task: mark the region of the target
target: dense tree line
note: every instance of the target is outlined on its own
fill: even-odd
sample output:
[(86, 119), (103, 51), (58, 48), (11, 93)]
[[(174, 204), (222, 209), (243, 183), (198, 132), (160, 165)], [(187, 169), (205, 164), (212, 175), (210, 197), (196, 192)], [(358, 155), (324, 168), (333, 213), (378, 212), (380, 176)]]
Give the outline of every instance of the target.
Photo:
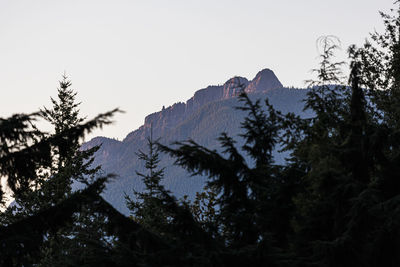
[[(348, 49), (350, 75), (346, 79), (341, 71), (343, 65), (332, 61), (337, 45), (333, 37), (320, 38), (322, 52), (316, 80), (310, 82), (310, 90), (305, 101), (305, 108), (312, 111), (312, 117), (305, 118), (276, 111), (268, 102), (252, 101), (244, 92), (238, 97), (242, 104), (239, 108), (248, 114), (242, 124), (244, 145), (238, 148), (233, 139), (223, 132), (219, 138), (221, 152), (203, 147), (191, 140), (168, 145), (161, 144), (149, 137), (148, 152), (139, 151), (138, 155), (145, 163), (148, 173), (138, 173), (145, 185), (145, 191), (135, 193), (135, 199), (126, 197), (131, 216), (125, 217), (99, 196), (111, 175), (101, 175), (99, 167), (92, 166), (93, 156), (98, 146), (84, 152), (79, 149), (82, 137), (93, 129), (110, 123), (112, 116), (117, 110), (102, 114), (87, 122), (80, 118), (74, 92), (70, 88), (71, 84), (65, 76), (60, 83), (57, 100), (52, 99), (53, 107), (33, 114), (18, 114), (6, 119), (0, 119), (0, 176), (4, 177), (15, 201), (0, 216), (0, 266), (400, 266), (400, 13), (400, 9), (394, 16), (382, 14), (386, 29), (383, 34), (373, 33), (371, 41), (359, 48), (352, 46)], [(192, 174), (202, 174), (208, 177), (204, 192), (199, 192), (194, 201), (176, 198), (162, 186), (164, 170), (159, 164), (159, 153), (166, 153), (176, 159), (176, 163)], [(277, 146), (290, 153), (285, 165), (278, 165), (274, 163), (273, 151)], [(42, 117), (54, 125), (54, 134), (43, 133), (35, 125), (35, 120)], [(72, 191), (73, 183), (82, 185), (80, 190)], [(0, 194), (2, 202), (5, 196), (3, 187)]]

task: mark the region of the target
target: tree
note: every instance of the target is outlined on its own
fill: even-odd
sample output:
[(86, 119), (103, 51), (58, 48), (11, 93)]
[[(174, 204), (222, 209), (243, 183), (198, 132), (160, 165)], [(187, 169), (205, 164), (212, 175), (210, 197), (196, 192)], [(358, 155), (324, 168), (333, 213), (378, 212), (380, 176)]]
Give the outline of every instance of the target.
[[(106, 242), (103, 231), (104, 227), (104, 216), (90, 212), (90, 206), (84, 206), (80, 211), (74, 214), (74, 221), (69, 225), (55, 233), (50, 233), (44, 246), (43, 251), (43, 258), (39, 266), (58, 266), (65, 265), (69, 256), (65, 255), (74, 255), (76, 250), (82, 250), (78, 255), (82, 255), (80, 260), (72, 261), (80, 265), (85, 263), (84, 257), (92, 253), (97, 250), (103, 250)], [(80, 149), (79, 140), (65, 139), (55, 148), (53, 153), (56, 157), (57, 163), (52, 169), (50, 179), (45, 180), (40, 184), (40, 188), (34, 192), (40, 194), (39, 199), (43, 201), (43, 199), (46, 206), (50, 203), (58, 203), (69, 197), (72, 193), (72, 184), (80, 182), (87, 185), (99, 175), (100, 166), (92, 167), (94, 153), (99, 149), (99, 145), (85, 151)], [(44, 108), (41, 115), (54, 126), (54, 134), (56, 135), (77, 126), (85, 120), (79, 116), (79, 111), (78, 106), (81, 104), (76, 102), (75, 98), (77, 93), (70, 88), (72, 84), (65, 74), (59, 84), (57, 101), (51, 98), (53, 105), (52, 109)]]
[[(52, 98), (51, 99), (53, 105), (52, 109), (44, 108), (42, 112), (43, 117), (53, 125), (55, 134), (58, 134), (62, 132), (75, 126), (84, 121), (84, 118), (79, 118), (79, 112), (78, 107), (81, 103), (76, 103), (75, 96), (76, 98), (77, 93), (73, 91), (70, 87), (72, 84), (68, 77), (64, 74), (61, 81), (59, 82), (58, 95), (58, 101)], [(66, 142), (62, 144), (57, 148), (58, 158), (58, 168), (66, 166), (71, 154), (75, 154), (79, 149), (78, 143), (74, 140), (71, 140), (71, 142)]]
[(298, 252), (310, 264), (333, 266), (359, 265), (360, 261), (353, 248), (354, 236), (345, 234), (348, 229), (349, 217), (354, 211), (353, 200), (368, 186), (370, 174), (366, 135), (368, 120), (365, 110), (365, 101), (363, 93), (359, 85), (358, 62), (354, 60), (351, 65), (351, 74), (348, 86), (344, 85), (330, 85), (342, 81), (337, 77), (341, 63), (332, 63), (331, 58), (337, 46), (331, 38), (327, 37), (323, 41), (323, 50), (321, 67), (318, 71), (318, 83), (313, 83), (306, 101), (306, 108), (311, 109), (315, 115), (310, 119), (301, 119), (291, 120), (287, 123), (298, 123), (295, 127), (300, 133), (293, 136), (294, 146), (289, 146), (293, 151), (289, 168), (301, 169), (303, 191), (296, 198), (298, 214), (296, 221), (296, 237), (299, 242), (297, 246)]
[[(100, 168), (90, 168), (93, 154), (99, 147), (95, 147), (86, 151), (81, 151), (79, 142), (85, 133), (95, 128), (111, 122), (109, 119), (117, 110), (99, 116), (93, 120), (83, 124), (83, 118), (78, 117), (79, 111), (74, 99), (76, 94), (69, 88), (71, 84), (64, 75), (58, 90), (58, 102), (52, 99), (54, 107), (31, 115), (16, 115), (9, 119), (2, 119), (2, 174), (6, 176), (8, 184), (13, 192), (14, 204), (1, 214), (2, 225), (11, 225), (29, 217), (63, 203), (73, 196), (71, 186), (73, 182), (79, 181), (89, 186), (96, 181), (95, 176)], [(88, 209), (91, 205), (87, 204), (68, 216), (72, 216), (56, 226), (44, 225), (57, 228), (43, 232), (35, 237), (37, 248), (34, 256), (27, 254), (19, 260), (26, 263), (31, 262), (40, 263), (40, 266), (54, 266), (55, 262), (63, 262), (68, 254), (68, 246), (71, 242), (77, 244), (73, 237), (77, 232), (78, 225), (84, 223), (83, 218), (94, 217), (98, 215), (89, 215)], [(54, 125), (55, 129), (54, 134), (49, 135), (38, 130), (33, 123), (41, 115)], [(103, 186), (99, 186), (96, 192), (100, 194)], [(86, 244), (95, 241), (93, 236)], [(36, 252), (41, 251), (42, 256)], [(26, 244), (20, 243), (25, 248)], [(102, 229), (96, 229), (97, 233)], [(98, 239), (105, 236), (97, 236)]]
[[(34, 121), (38, 117), (39, 113), (27, 115), (19, 114), (7, 119), (0, 119), (0, 134), (2, 141), (0, 156), (0, 175), (6, 179), (8, 187), (12, 190), (14, 198), (24, 205), (33, 196), (32, 192), (37, 189), (36, 185), (48, 172), (53, 166), (56, 160), (51, 152), (60, 142), (81, 138), (87, 133), (98, 127), (111, 123), (110, 118), (117, 110), (99, 115), (94, 119), (66, 130), (56, 135), (50, 136), (37, 129), (34, 125)], [(41, 247), (45, 240), (46, 233), (59, 229), (72, 220), (72, 213), (76, 208), (84, 195), (96, 195), (100, 193), (106, 178), (93, 183), (86, 191), (79, 192), (56, 204), (38, 209), (34, 200), (32, 208), (23, 210), (24, 206), (13, 205), (0, 215), (2, 226), (0, 230), (1, 249), (1, 266), (26, 266), (39, 261)]]
[(142, 178), (145, 188), (144, 192), (138, 192), (134, 190), (135, 199), (130, 198), (127, 194), (126, 197), (127, 206), (132, 213), (134, 220), (151, 231), (159, 233), (161, 235), (167, 234), (165, 231), (165, 227), (168, 223), (168, 215), (163, 208), (165, 199), (164, 195), (169, 194), (160, 183), (164, 174), (164, 168), (158, 169), (159, 159), (159, 154), (151, 133), (151, 136), (147, 139), (148, 145), (149, 153), (147, 154), (140, 150), (138, 154), (139, 159), (143, 160), (148, 173), (146, 174), (137, 172), (137, 175)]
[(340, 86), (330, 86), (330, 82), (337, 81), (337, 64), (329, 62), (335, 45), (325, 45), (318, 85), (312, 88), (306, 101), (306, 107), (312, 110), (315, 115), (312, 119), (304, 120), (297, 118), (291, 122), (296, 124), (296, 133), (292, 135), (293, 140), (289, 147), (294, 150), (291, 159), (293, 168), (301, 167), (304, 190), (296, 199), (298, 213), (296, 220), (297, 253), (304, 260), (304, 264), (315, 264), (319, 266), (397, 266), (400, 260), (395, 252), (399, 250), (398, 243), (400, 236), (396, 229), (400, 222), (397, 210), (393, 207), (398, 204), (399, 189), (398, 182), (398, 139), (394, 137), (397, 131), (397, 91), (398, 47), (399, 18), (383, 15), (387, 31), (382, 35), (376, 33), (371, 36), (383, 47), (375, 48), (368, 41), (363, 48), (349, 47), (349, 54), (351, 62), (348, 83)]
[[(329, 37), (320, 40), (323, 48), (321, 64), (317, 70), (318, 80), (310, 85), (305, 107), (313, 112), (314, 116), (306, 119), (290, 114), (284, 116), (267, 105), (268, 115), (264, 115), (257, 102), (253, 103), (243, 96), (249, 115), (243, 123), (245, 143), (242, 149), (254, 163), (247, 165), (245, 159), (235, 147), (232, 139), (223, 134), (220, 140), (227, 158), (192, 141), (177, 143), (177, 148), (161, 146), (162, 150), (177, 158), (176, 163), (184, 167), (194, 174), (206, 174), (209, 178), (208, 185), (216, 189), (218, 208), (214, 238), (222, 240), (229, 252), (230, 257), (222, 260), (225, 264), (240, 263), (305, 266), (397, 266), (400, 261), (398, 256), (400, 235), (399, 230), (399, 150), (399, 81), (400, 16), (394, 17), (383, 15), (387, 33), (381, 35), (376, 33), (371, 36), (381, 47), (375, 47), (368, 42), (363, 48), (350, 47), (348, 51), (350, 60), (350, 74), (346, 82), (341, 73), (342, 62), (331, 62), (338, 45), (335, 38)], [(272, 161), (271, 150), (279, 141), (291, 155), (286, 166), (275, 166)]]
[(222, 264), (246, 264), (256, 266), (267, 264), (277, 264), (285, 259), (283, 251), (288, 245), (288, 218), (293, 205), (290, 194), (285, 197), (280, 195), (284, 189), (294, 185), (284, 175), (280, 175), (281, 167), (273, 164), (272, 151), (278, 142), (279, 120), (279, 115), (266, 100), (267, 113), (263, 111), (259, 101), (253, 103), (244, 92), (239, 98), (245, 104), (241, 109), (249, 113), (242, 125), (244, 132), (241, 136), (246, 140), (242, 148), (252, 161), (249, 165), (235, 146), (234, 140), (223, 133), (219, 138), (225, 157), (216, 152), (203, 147), (192, 141), (176, 143), (177, 148), (159, 145), (161, 149), (176, 158), (176, 163), (194, 174), (206, 174), (209, 178), (207, 185), (216, 191), (210, 196), (218, 196), (216, 200), (217, 207), (216, 218), (212, 227), (202, 228), (208, 230), (213, 229), (210, 234), (214, 239), (222, 244), (225, 256), (220, 255)]
[(178, 266), (210, 264), (215, 257), (210, 256), (210, 251), (217, 247), (208, 234), (204, 232), (200, 225), (193, 217), (190, 211), (190, 207), (182, 201), (178, 201), (161, 183), (164, 173), (164, 169), (158, 167), (159, 161), (159, 152), (158, 143), (154, 142), (151, 134), (148, 140), (149, 153), (147, 154), (140, 150), (138, 154), (139, 158), (145, 162), (145, 168), (149, 171), (146, 174), (137, 172), (137, 175), (141, 177), (145, 187), (144, 191), (140, 192), (134, 191), (135, 200), (126, 195), (127, 206), (132, 211), (132, 219), (137, 222), (146, 229), (160, 237), (167, 246), (162, 250), (156, 251), (152, 254), (146, 254), (142, 256), (142, 263), (145, 265), (174, 265)]

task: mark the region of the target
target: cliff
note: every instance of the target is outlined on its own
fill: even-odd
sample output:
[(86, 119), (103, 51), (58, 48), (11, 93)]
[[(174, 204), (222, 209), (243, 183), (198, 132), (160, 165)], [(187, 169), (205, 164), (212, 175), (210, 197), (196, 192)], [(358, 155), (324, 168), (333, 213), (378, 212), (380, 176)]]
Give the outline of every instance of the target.
[[(153, 113), (145, 117), (144, 125), (140, 128), (146, 129), (152, 127), (161, 132), (174, 127), (178, 124), (184, 121), (195, 112), (205, 105), (211, 102), (218, 101), (235, 97), (243, 90), (248, 93), (266, 92), (281, 88), (284, 88), (272, 70), (268, 69), (263, 69), (262, 71), (258, 72), (254, 79), (250, 81), (243, 77), (237, 76), (230, 79), (222, 85), (213, 85), (199, 90), (194, 93), (194, 96), (187, 100), (186, 103), (180, 102), (174, 104), (158, 112)], [(124, 139), (124, 141), (129, 141), (133, 138), (138, 138), (137, 133), (133, 132)]]

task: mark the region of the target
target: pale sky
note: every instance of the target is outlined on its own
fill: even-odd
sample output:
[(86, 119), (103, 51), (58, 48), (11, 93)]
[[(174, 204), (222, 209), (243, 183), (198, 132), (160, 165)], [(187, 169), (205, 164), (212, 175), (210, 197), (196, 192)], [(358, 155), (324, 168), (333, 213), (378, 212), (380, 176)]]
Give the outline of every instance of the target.
[(14, 113), (36, 111), (41, 107), (51, 105), (50, 96), (56, 97), (58, 83), (64, 71), (69, 75), (81, 103), (81, 114), (90, 117), (116, 107), (123, 109), (127, 113), (116, 116), (116, 123), (94, 134), (122, 139), (131, 131), (142, 125), (146, 115), (179, 101), (186, 101), (197, 90), (212, 84), (221, 84), (231, 77), (238, 75), (252, 79), (260, 69), (271, 68), (284, 85), (304, 87), (304, 80), (311, 78), (310, 69), (317, 67), (316, 39), (323, 35), (334, 35), (340, 38), (344, 49), (338, 58), (343, 58), (347, 47), (352, 43), (361, 45), (370, 32), (383, 29), (378, 10), (385, 11), (395, 7), (392, 0), (263, 0), (132, 0), (128, 1), (116, 0), (103, 1), (99, 0), (0, 0), (0, 88), (1, 96), (0, 117), (6, 117)]

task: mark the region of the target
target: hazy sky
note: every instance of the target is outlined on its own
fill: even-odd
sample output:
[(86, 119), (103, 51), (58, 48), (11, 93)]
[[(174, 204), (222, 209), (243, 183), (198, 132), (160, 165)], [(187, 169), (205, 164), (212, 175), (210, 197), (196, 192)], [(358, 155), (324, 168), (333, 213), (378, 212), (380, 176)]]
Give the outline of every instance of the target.
[(117, 116), (115, 124), (95, 134), (121, 139), (142, 124), (146, 115), (179, 101), (186, 101), (197, 90), (211, 84), (221, 84), (234, 75), (244, 76), (251, 80), (262, 68), (271, 68), (285, 86), (304, 86), (304, 80), (311, 77), (309, 70), (316, 67), (317, 52), (315, 42), (322, 35), (336, 35), (341, 39), (344, 49), (343, 56), (347, 46), (354, 43), (361, 45), (370, 31), (383, 29), (378, 10), (386, 11), (394, 7), (393, 0), (263, 0), (135, 0), (126, 1), (118, 0), (101, 1), (97, 0), (0, 0), (0, 84), (1, 96), (0, 117), (5, 117), (14, 113), (35, 111), (44, 106), (50, 106), (50, 96), (55, 97), (58, 83), (64, 71), (69, 75), (78, 94), (78, 100), (82, 102), (81, 113), (90, 117), (116, 107), (122, 108), (126, 113)]

